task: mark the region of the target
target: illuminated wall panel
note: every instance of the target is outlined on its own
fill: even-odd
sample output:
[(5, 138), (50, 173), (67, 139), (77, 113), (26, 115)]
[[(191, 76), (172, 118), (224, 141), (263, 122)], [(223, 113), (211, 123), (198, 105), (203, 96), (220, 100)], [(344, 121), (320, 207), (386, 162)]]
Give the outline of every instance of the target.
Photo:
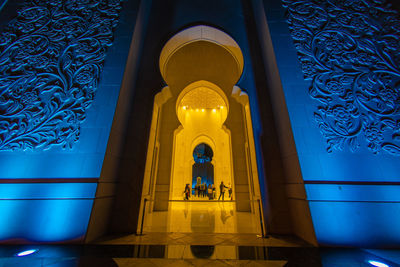
[(311, 201), (309, 204), (311, 211), (315, 230), (318, 240), (321, 244), (325, 244), (340, 246), (355, 246), (359, 247), (378, 246), (397, 247), (400, 239), (400, 230), (398, 226), (398, 222), (400, 218), (400, 207), (399, 203), (370, 202), (336, 202), (332, 201), (324, 202), (317, 202)]
[(89, 219), (93, 201), (92, 199), (51, 199), (47, 200), (0, 200), (0, 212), (2, 215), (0, 221), (0, 241), (8, 240), (12, 242), (60, 242), (68, 240), (81, 241), (85, 235)]
[(400, 185), (363, 185), (329, 184), (306, 184), (305, 188), (307, 193), (308, 200), (313, 201), (348, 201), (346, 202), (355, 201), (372, 202), (376, 201), (393, 202), (400, 202)]
[(97, 183), (47, 183), (25, 184), (1, 184), (0, 189), (0, 242), (61, 242), (71, 240), (78, 241), (82, 241), (85, 235), (97, 186)]
[[(50, 1), (28, 1), (18, 7), (13, 19), (5, 24), (1, 32), (0, 53), (0, 178), (32, 178), (55, 177), (59, 178), (80, 177), (99, 177), (122, 76), (122, 66), (119, 74), (114, 75), (101, 84), (100, 79), (103, 70), (110, 72), (117, 70), (104, 65), (107, 52), (113, 41), (113, 33), (118, 23), (121, 1), (112, 1), (58, 2)], [(123, 66), (125, 62), (118, 62)]]
[(400, 207), (399, 190), (400, 174), (400, 141), (399, 137), (400, 105), (399, 85), (400, 81), (400, 52), (398, 39), (400, 39), (400, 17), (397, 9), (391, 6), (390, 1), (329, 1), (283, 0), (281, 1), (263, 1), (276, 57), (304, 183), (316, 233), (319, 243), (325, 245), (388, 246), (400, 243), (400, 237), (397, 224)]
[(68, 240), (81, 241), (85, 235), (92, 205), (96, 190), (97, 183), (38, 183), (34, 184), (2, 184), (0, 187), (0, 220), (0, 242), (14, 241), (15, 242), (60, 242)]
[(0, 187), (0, 201), (3, 200), (40, 199), (83, 199), (94, 198), (95, 196), (97, 184), (95, 183), (35, 183), (37, 184), (30, 183), (25, 184), (2, 184)]
[[(1, 18), (0, 24), (0, 242), (55, 242), (82, 241), (85, 236), (102, 167), (107, 145), (138, 9), (138, 1), (107, 0), (103, 1), (29, 1), (0, 1)], [(122, 4), (131, 8), (122, 12)]]
[(283, 74), (285, 89), (298, 150), (303, 155), (300, 159), (303, 166), (304, 180), (320, 180), (391, 181), (400, 179), (398, 175), (400, 150), (399, 136), (400, 106), (399, 97), (400, 67), (399, 43), (395, 39), (400, 39), (400, 30), (397, 26), (400, 22), (399, 13), (385, 1), (367, 3), (363, 1), (310, 1), (284, 0), (283, 4), (286, 9), (286, 17), (297, 56), (301, 70), (295, 78), (290, 78)]
[(400, 218), (400, 185), (366, 185), (326, 184), (307, 184), (306, 189), (316, 233), (320, 243), (339, 246), (344, 244), (350, 246), (366, 247), (367, 245), (371, 246), (386, 246), (390, 247), (397, 246), (400, 239), (400, 232), (397, 226), (397, 222)]

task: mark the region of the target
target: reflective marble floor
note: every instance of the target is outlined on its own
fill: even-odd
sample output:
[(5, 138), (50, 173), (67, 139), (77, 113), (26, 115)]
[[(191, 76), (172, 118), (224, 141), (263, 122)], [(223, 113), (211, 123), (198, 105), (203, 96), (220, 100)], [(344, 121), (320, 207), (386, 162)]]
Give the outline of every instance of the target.
[[(44, 266), (63, 267), (88, 266), (92, 267), (103, 266), (154, 266), (158, 267), (177, 266), (239, 266), (302, 267), (315, 267), (319, 266), (330, 267), (360, 267), (385, 266), (396, 267), (400, 266), (400, 250), (381, 250), (359, 249), (300, 247), (236, 246), (230, 245), (140, 245), (126, 244), (122, 245), (116, 244), (92, 244), (90, 245), (48, 245), (0, 246), (0, 266), (24, 266), (33, 267)], [(25, 249), (37, 249), (36, 253), (23, 257), (16, 258), (15, 254)], [(386, 265), (371, 265), (372, 261)]]
[(246, 234), (202, 233), (180, 233), (153, 232), (149, 233), (146, 233), (142, 235), (136, 235), (110, 236), (99, 239), (95, 244), (100, 245), (118, 245), (135, 244), (150, 245), (154, 244), (167, 245), (202, 245), (225, 246), (255, 246), (278, 247), (311, 247), (310, 245), (297, 238), (289, 236), (270, 236), (267, 238), (262, 238), (257, 234)]
[[(152, 266), (246, 266), (273, 266), (277, 267), (288, 266), (321, 266), (317, 249), (315, 248), (293, 248), (289, 247), (281, 248), (269, 248), (262, 246), (243, 246), (221, 245), (217, 246), (209, 245), (120, 245), (52, 246), (40, 245), (42, 246), (8, 246), (0, 247), (0, 266), (27, 266), (31, 267), (40, 266)], [(35, 254), (19, 258), (14, 256), (19, 252), (25, 249), (31, 249), (34, 248), (38, 250)], [(302, 265), (287, 265), (290, 261), (299, 263), (302, 262)]]
[[(320, 248), (314, 247), (295, 237), (287, 236), (275, 236), (261, 237), (260, 232), (260, 224), (257, 212), (251, 213), (236, 212), (234, 202), (171, 202), (170, 212), (155, 212), (146, 214), (143, 235), (106, 236), (88, 245), (6, 245), (0, 246), (0, 267), (17, 266), (37, 267), (41, 266), (64, 267), (86, 266), (90, 267), (113, 266), (146, 266), (153, 267), (196, 266), (207, 267), (220, 266), (228, 267), (232, 266), (303, 267), (373, 267), (368, 261), (373, 261), (385, 264), (380, 266), (400, 267), (400, 250), (382, 250), (335, 248)], [(29, 249), (37, 249), (35, 253), (22, 257), (16, 257), (17, 253)]]
[(253, 202), (253, 212), (240, 212), (236, 211), (236, 203), (228, 201), (199, 201), (195, 202), (189, 201), (170, 201), (168, 211), (146, 212), (143, 229), (143, 232), (163, 232), (186, 233), (256, 233), (261, 234), (259, 211), (257, 202)]

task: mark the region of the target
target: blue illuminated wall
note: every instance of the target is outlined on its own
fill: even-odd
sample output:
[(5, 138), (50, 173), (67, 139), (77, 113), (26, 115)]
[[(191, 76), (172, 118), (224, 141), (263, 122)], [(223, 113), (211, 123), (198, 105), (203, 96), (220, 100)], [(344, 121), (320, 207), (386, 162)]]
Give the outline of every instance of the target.
[(0, 170), (1, 178), (92, 177), (99, 176), (113, 114), (112, 105), (106, 106), (93, 103), (95, 98), (97, 103), (109, 97), (115, 101), (119, 91), (97, 86), (102, 72), (107, 49), (112, 43), (113, 31), (118, 22), (118, 16), (121, 6), (119, 1), (83, 3), (48, 1), (27, 1), (25, 6), (18, 9), (18, 15), (4, 27), (1, 34), (0, 53)]
[(0, 188), (0, 211), (2, 215), (0, 221), (0, 240), (8, 242), (27, 242), (25, 241), (47, 242), (80, 241), (85, 234), (90, 215), (97, 184), (93, 183), (30, 183), (25, 184), (2, 184)]
[(137, 9), (133, 8), (128, 12), (121, 11), (124, 2), (119, 0), (91, 1), (20, 1), (6, 1), (1, 11), (0, 34), (0, 242), (81, 242), (85, 237), (99, 180), (128, 53), (136, 16)]
[(289, 115), (302, 175), (316, 235), (320, 244), (328, 245), (373, 246), (392, 246), (400, 244), (400, 232), (396, 222), (400, 220), (400, 78), (400, 13), (386, 1), (327, 1), (284, 0), (282, 1), (264, 1), (265, 11), (269, 26)]
[[(125, 155), (126, 172), (120, 182), (118, 209), (114, 221), (126, 220), (129, 230), (137, 221), (140, 181), (131, 179), (132, 167), (140, 173), (144, 164), (146, 146), (142, 114), (151, 114), (152, 91), (158, 91), (162, 86), (157, 64), (160, 49), (170, 35), (189, 25), (203, 23), (220, 27), (228, 32), (242, 48), (246, 64), (244, 74), (237, 84), (249, 93), (255, 137), (261, 135), (275, 143), (269, 136), (264, 117), (273, 115), (263, 113), (265, 100), (257, 98), (263, 91), (273, 91), (258, 80), (261, 66), (250, 64), (262, 55), (254, 55), (255, 40), (249, 39), (250, 20), (242, 8), (257, 3), (263, 4), (279, 71), (274, 82), (281, 83), (290, 121), (296, 152), (289, 149), (282, 155), (285, 172), (286, 199), (283, 190), (272, 190), (266, 195), (266, 181), (279, 185), (284, 184), (273, 170), (280, 162), (271, 147), (255, 139), (264, 204), (273, 205), (275, 213), (266, 219), (277, 222), (274, 229), (281, 227), (286, 234), (291, 226), (283, 203), (288, 199), (296, 234), (302, 237), (315, 235), (322, 245), (379, 246), (395, 246), (400, 244), (400, 231), (397, 223), (400, 219), (400, 46), (399, 12), (385, 0), (353, 1), (325, 0), (321, 1), (291, 0), (211, 1), (175, 1), (170, 5), (164, 1), (154, 1), (154, 5), (164, 7), (147, 16), (154, 22), (146, 36), (148, 46), (141, 52), (138, 44), (132, 59), (138, 61), (141, 54), (147, 55), (146, 68), (141, 69), (134, 95), (150, 105), (137, 105), (131, 110), (139, 111), (130, 137), (136, 145), (135, 156)], [(110, 151), (116, 163), (106, 171), (104, 158), (137, 16), (140, 0), (66, 1), (40, 0), (28, 1), (0, 1), (0, 242), (79, 242), (84, 239), (90, 218), (93, 225), (106, 224), (107, 215), (100, 203), (112, 209), (114, 200), (115, 169), (122, 155)], [(265, 166), (271, 173), (263, 178), (263, 156), (268, 155), (271, 164)], [(100, 212), (91, 213), (97, 202)], [(301, 169), (292, 161), (286, 159), (295, 157)], [(314, 229), (307, 224), (311, 215)], [(141, 1), (150, 7), (152, 1)], [(274, 60), (267, 58), (266, 65)]]

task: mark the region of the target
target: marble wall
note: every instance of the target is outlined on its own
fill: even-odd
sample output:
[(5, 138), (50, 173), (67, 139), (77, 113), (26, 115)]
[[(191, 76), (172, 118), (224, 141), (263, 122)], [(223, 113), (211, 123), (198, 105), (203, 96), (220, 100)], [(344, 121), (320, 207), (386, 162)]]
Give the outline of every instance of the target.
[[(398, 244), (400, 240), (399, 232), (394, 223), (398, 218), (400, 208), (398, 195), (399, 189), (399, 141), (397, 137), (399, 114), (399, 52), (397, 39), (399, 34), (399, 14), (397, 8), (391, 6), (389, 1), (288, 1), (263, 1), (280, 78), (289, 116), (299, 163), (296, 177), (301, 177), (305, 184), (306, 192), (295, 191), (308, 201), (318, 242), (325, 245), (374, 246), (392, 246)], [(293, 162), (286, 166), (287, 173), (293, 172), (297, 167)], [(296, 181), (288, 187), (296, 188)], [(294, 194), (291, 198), (298, 198)]]
[[(1, 11), (0, 72), (0, 182), (3, 193), (0, 200), (1, 220), (0, 242), (47, 242), (82, 241), (85, 236), (102, 168), (129, 47), (137, 11), (134, 0), (127, 4), (120, 1), (89, 1), (85, 2), (65, 1), (10, 1), (5, 4)], [(129, 7), (129, 11), (120, 11), (124, 7)]]

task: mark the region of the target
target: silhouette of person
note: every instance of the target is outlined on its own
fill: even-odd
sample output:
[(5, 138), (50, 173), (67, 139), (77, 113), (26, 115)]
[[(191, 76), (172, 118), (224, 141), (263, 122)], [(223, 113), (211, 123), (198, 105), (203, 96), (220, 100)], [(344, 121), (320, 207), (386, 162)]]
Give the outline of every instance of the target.
[(221, 183), (219, 187), (220, 187), (220, 194), (218, 200), (220, 200), (222, 194), (222, 199), (224, 202), (224, 198), (225, 188), (229, 188), (228, 187), (224, 185), (223, 181), (221, 181)]
[(232, 187), (229, 183), (228, 194), (229, 192), (229, 199), (232, 200), (232, 195), (233, 189), (232, 191)]
[(190, 189), (189, 184), (186, 184), (185, 191), (184, 189), (185, 196), (185, 200), (188, 200), (190, 196)]

